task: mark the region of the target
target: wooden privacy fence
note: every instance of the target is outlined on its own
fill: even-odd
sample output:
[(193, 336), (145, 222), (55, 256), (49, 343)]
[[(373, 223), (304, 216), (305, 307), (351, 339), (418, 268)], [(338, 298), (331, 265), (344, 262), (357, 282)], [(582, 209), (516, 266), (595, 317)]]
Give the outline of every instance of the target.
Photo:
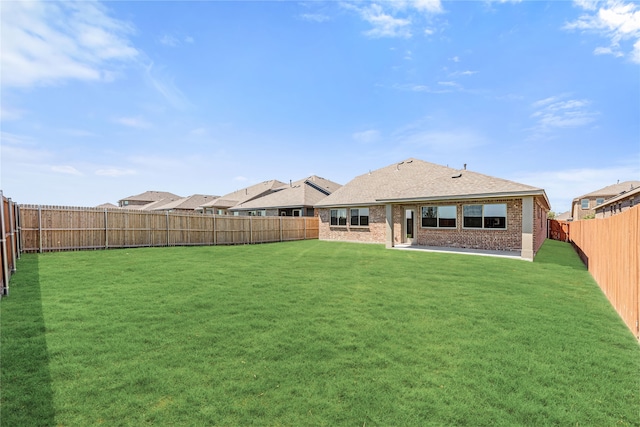
[(318, 217), (266, 217), (209, 215), (190, 213), (135, 211), (131, 210), (63, 207), (28, 205), (20, 205), (22, 251), (33, 252), (162, 246), (211, 245), (226, 245), (247, 244), (301, 240), (318, 238)]
[(12, 202), (10, 198), (5, 198), (0, 189), (0, 198), (2, 202), (2, 208), (0, 211), (0, 256), (1, 260), (0, 277), (1, 289), (0, 296), (8, 295), (10, 278), (16, 267), (16, 259), (20, 256), (19, 237), (18, 233), (19, 227), (19, 214), (18, 205)]
[(566, 242), (570, 242), (570, 233), (569, 235), (570, 222), (563, 221), (550, 219), (548, 221), (548, 238), (555, 240)]
[(640, 204), (628, 210), (605, 219), (582, 220), (569, 223), (567, 232), (570, 236), (570, 240), (591, 274), (618, 313), (636, 337), (640, 340)]

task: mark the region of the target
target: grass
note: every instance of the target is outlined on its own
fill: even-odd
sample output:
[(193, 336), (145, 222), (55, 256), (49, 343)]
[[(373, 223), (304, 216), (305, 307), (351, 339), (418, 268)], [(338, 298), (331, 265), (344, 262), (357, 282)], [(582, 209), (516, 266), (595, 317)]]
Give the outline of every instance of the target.
[(547, 241), (534, 262), (449, 254), (387, 250), (377, 245), (306, 241), (252, 246), (161, 248), (23, 255), (12, 281), (11, 295), (1, 301), (1, 426), (175, 425), (368, 426), (413, 425), (580, 426), (640, 425), (640, 348), (567, 243)]

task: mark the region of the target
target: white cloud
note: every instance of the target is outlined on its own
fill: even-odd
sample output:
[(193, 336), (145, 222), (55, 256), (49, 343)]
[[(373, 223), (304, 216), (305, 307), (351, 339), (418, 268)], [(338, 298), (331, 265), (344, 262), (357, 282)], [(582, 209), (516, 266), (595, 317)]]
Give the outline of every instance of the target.
[(165, 34), (159, 39), (160, 43), (166, 46), (173, 47), (177, 47), (180, 43), (180, 41), (175, 37), (173, 35)]
[[(394, 1), (387, 1), (373, 2), (361, 7), (358, 3), (345, 2), (341, 3), (343, 8), (357, 12), (363, 20), (370, 24), (372, 28), (364, 33), (367, 37), (376, 38), (410, 38), (416, 30), (415, 26), (419, 25), (421, 16), (442, 13), (443, 9), (440, 0), (396, 0)], [(436, 31), (432, 28), (421, 29), (427, 35), (431, 35)]]
[(579, 0), (574, 3), (588, 12), (575, 21), (566, 23), (563, 28), (570, 31), (575, 30), (594, 33), (610, 40), (608, 46), (602, 46), (594, 48), (594, 55), (609, 54), (619, 57), (628, 55), (633, 62), (640, 63), (640, 6), (633, 2), (626, 3), (620, 0), (594, 1)]
[(180, 46), (184, 43), (191, 44), (195, 42), (194, 38), (190, 36), (186, 36), (182, 38), (172, 34), (165, 34), (159, 38), (159, 42), (164, 45), (170, 47), (176, 47)]
[(312, 22), (321, 23), (328, 21), (331, 19), (329, 16), (322, 14), (318, 13), (314, 13), (312, 14), (301, 14), (300, 16), (303, 20)]
[(369, 144), (375, 142), (379, 140), (381, 136), (380, 131), (373, 129), (369, 130), (354, 133), (352, 136), (355, 141), (365, 144)]
[(150, 86), (160, 93), (165, 100), (171, 104), (174, 108), (183, 109), (188, 106), (188, 102), (181, 90), (175, 85), (173, 78), (165, 74), (163, 67), (154, 67), (154, 63), (150, 62), (145, 68), (145, 77)]
[(240, 182), (244, 182), (248, 181), (248, 178), (243, 176), (237, 176), (232, 179), (235, 181)]
[(531, 114), (531, 118), (535, 119), (536, 123), (534, 129), (536, 138), (555, 129), (577, 127), (588, 125), (596, 120), (598, 113), (589, 109), (591, 101), (583, 99), (566, 99), (568, 95), (559, 95), (540, 100), (533, 103), (532, 107), (537, 110)]
[(51, 171), (58, 173), (65, 174), (80, 176), (82, 175), (82, 173), (72, 166), (64, 165), (55, 165), (51, 167)]
[(470, 76), (478, 73), (478, 71), (464, 70), (466, 71), (461, 71), (453, 72), (449, 75), (455, 77), (458, 76)]
[(116, 74), (112, 67), (119, 62), (127, 62), (135, 59), (139, 53), (132, 45), (127, 37), (135, 31), (131, 25), (111, 17), (105, 7), (97, 2), (58, 2), (18, 1), (16, 2), (3, 2), (0, 26), (2, 39), (0, 61), (2, 72), (2, 85), (12, 87), (30, 87), (36, 85), (51, 85), (70, 79), (110, 81)]
[(24, 111), (19, 109), (9, 108), (2, 106), (0, 108), (0, 121), (11, 121), (18, 120), (22, 118), (25, 112)]
[(105, 168), (96, 170), (95, 173), (96, 175), (101, 176), (118, 177), (130, 175), (135, 175), (136, 171), (132, 169), (127, 169), (117, 168)]
[(147, 129), (152, 127), (150, 123), (138, 117), (122, 117), (114, 119), (114, 122), (129, 127), (140, 129)]
[(406, 38), (411, 37), (410, 22), (410, 19), (396, 18), (389, 14), (385, 13), (380, 5), (376, 4), (372, 4), (372, 5), (361, 10), (361, 15), (364, 20), (371, 24), (373, 28), (370, 30), (365, 32), (366, 35), (373, 38), (392, 37), (401, 37)]

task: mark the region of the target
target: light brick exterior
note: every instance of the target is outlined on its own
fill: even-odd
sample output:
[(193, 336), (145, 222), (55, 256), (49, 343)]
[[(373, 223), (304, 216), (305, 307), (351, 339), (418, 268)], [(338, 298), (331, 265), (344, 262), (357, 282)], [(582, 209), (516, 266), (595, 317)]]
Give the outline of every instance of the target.
[[(330, 226), (330, 209), (318, 209), (320, 221), (319, 224), (319, 240), (332, 240), (352, 242), (373, 243), (385, 243), (386, 229), (386, 214), (384, 205), (369, 206), (369, 227), (353, 227), (349, 225), (349, 220), (347, 226)], [(349, 208), (347, 208), (347, 215), (349, 218)]]
[[(512, 198), (510, 199), (477, 199), (454, 202), (429, 202), (410, 204), (397, 204), (392, 206), (394, 245), (404, 243), (404, 213), (407, 208), (415, 211), (416, 231), (413, 241), (415, 245), (466, 248), (488, 250), (521, 251), (522, 247), (522, 198)], [(330, 226), (330, 208), (319, 209), (319, 239), (355, 242), (386, 243), (386, 213), (384, 204), (370, 207), (369, 227)], [(502, 203), (507, 204), (507, 222), (506, 229), (473, 229), (463, 228), (463, 205), (472, 204), (495, 204)], [(457, 206), (457, 228), (426, 228), (421, 226), (421, 206), (450, 206)], [(537, 252), (546, 237), (547, 231), (546, 210), (539, 199), (535, 197), (533, 217), (533, 251)], [(347, 217), (349, 212), (347, 207)]]

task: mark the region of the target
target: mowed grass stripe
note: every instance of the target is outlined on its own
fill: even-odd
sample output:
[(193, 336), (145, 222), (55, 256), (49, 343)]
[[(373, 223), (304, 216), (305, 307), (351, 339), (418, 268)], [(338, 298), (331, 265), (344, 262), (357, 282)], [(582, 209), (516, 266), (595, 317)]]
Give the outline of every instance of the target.
[(547, 241), (535, 262), (448, 254), (386, 250), (378, 245), (304, 241), (253, 246), (162, 248), (24, 255), (12, 280), (12, 295), (2, 300), (2, 425), (506, 425), (639, 425), (640, 348), (571, 249), (564, 243)]

